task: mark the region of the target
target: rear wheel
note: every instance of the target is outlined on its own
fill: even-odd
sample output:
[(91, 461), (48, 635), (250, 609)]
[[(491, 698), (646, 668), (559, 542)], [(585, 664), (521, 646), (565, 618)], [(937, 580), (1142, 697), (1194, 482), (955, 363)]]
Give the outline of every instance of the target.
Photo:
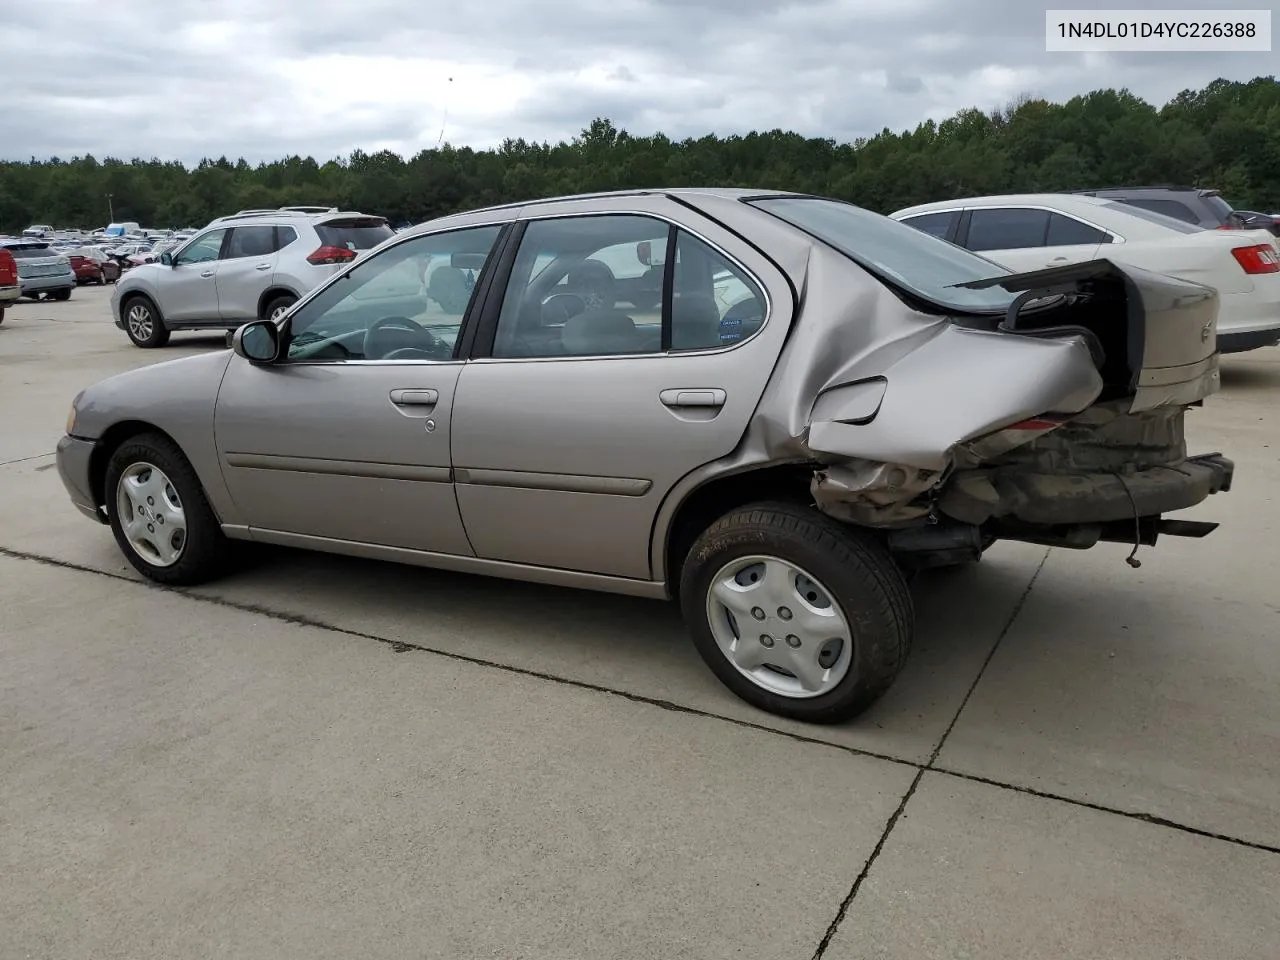
[(910, 649), (915, 617), (906, 581), (890, 555), (880, 543), (809, 508), (779, 503), (760, 503), (738, 509), (716, 521), (695, 543), (681, 571), (681, 606), (698, 651), (717, 677), (743, 700), (777, 715), (814, 723), (838, 723), (859, 715), (881, 697), (901, 671)]
[(263, 312), (263, 318), (268, 320), (275, 321), (296, 302), (297, 298), (286, 294), (272, 298), (266, 305)]
[(123, 303), (121, 309), (125, 322), (126, 332), (135, 345), (142, 348), (151, 348), (160, 347), (168, 342), (170, 335), (169, 330), (150, 301), (144, 297), (132, 297)]
[(126, 441), (112, 453), (106, 468), (105, 497), (109, 521), (119, 547), (133, 567), (150, 580), (171, 585), (191, 585), (208, 581), (223, 573), (231, 556), (231, 546), (224, 535), (193, 468), (176, 444), (161, 434), (145, 434)]
[(65, 288), (54, 291), (50, 295), (50, 299), (61, 301), (65, 301), (70, 299), (72, 292), (71, 288)]

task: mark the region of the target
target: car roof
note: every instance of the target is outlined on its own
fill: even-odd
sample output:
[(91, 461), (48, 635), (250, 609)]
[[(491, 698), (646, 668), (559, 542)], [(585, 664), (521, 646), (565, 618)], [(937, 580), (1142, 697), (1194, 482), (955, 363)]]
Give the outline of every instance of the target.
[(291, 207), (247, 209), (211, 220), (206, 228), (215, 225), (234, 225), (238, 222), (250, 223), (263, 220), (292, 222), (297, 221), (316, 223), (335, 218), (387, 219), (377, 215), (331, 207), (309, 206), (289, 206)]
[(529, 199), (515, 202), (461, 210), (412, 225), (399, 232), (401, 236), (424, 232), (454, 218), (469, 218), (495, 212), (562, 203), (626, 197), (659, 196), (690, 198), (743, 199), (773, 197), (807, 197), (811, 195), (792, 191), (731, 187), (672, 187), (668, 188), (639, 188), (610, 191), (590, 192)]
[(1072, 207), (1079, 209), (1102, 207), (1111, 205), (1113, 201), (1105, 198), (1065, 193), (1029, 193), (1019, 194), (978, 196), (933, 202), (906, 207), (889, 215), (895, 217), (911, 214), (943, 211), (968, 206), (986, 206), (1019, 205), (1048, 206), (1068, 209)]

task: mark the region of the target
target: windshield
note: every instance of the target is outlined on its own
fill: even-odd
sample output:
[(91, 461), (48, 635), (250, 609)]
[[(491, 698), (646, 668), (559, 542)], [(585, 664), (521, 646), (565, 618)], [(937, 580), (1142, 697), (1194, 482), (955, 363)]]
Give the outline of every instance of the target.
[(1016, 296), (999, 287), (976, 290), (961, 289), (954, 285), (1011, 274), (1007, 268), (907, 225), (844, 202), (809, 197), (776, 197), (747, 201), (838, 250), (884, 282), (946, 308), (977, 312), (1004, 311)]

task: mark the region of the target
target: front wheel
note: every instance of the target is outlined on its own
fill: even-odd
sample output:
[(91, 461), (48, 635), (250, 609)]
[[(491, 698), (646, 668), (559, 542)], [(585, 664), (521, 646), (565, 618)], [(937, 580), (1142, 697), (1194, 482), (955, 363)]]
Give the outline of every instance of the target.
[(125, 302), (122, 307), (126, 332), (133, 343), (140, 348), (154, 348), (164, 346), (169, 341), (170, 331), (151, 303), (143, 297), (133, 297)]
[(126, 441), (112, 453), (106, 468), (105, 492), (108, 517), (118, 545), (132, 566), (148, 579), (168, 585), (195, 585), (215, 578), (225, 570), (232, 550), (204, 493), (196, 473), (177, 445), (161, 434), (144, 434)]
[(698, 651), (717, 677), (740, 698), (770, 713), (812, 723), (839, 723), (861, 714), (885, 693), (905, 664), (914, 631), (914, 612), (906, 581), (888, 551), (876, 541), (809, 508), (779, 503), (759, 503), (733, 511), (711, 525), (695, 543), (681, 571), (680, 603)]

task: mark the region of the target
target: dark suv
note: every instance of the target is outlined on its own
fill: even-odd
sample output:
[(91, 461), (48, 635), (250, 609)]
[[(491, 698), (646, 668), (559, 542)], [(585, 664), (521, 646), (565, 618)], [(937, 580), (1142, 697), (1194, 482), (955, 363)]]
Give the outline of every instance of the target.
[(1177, 186), (1143, 186), (1139, 187), (1119, 187), (1068, 191), (1072, 193), (1106, 198), (1162, 214), (1210, 229), (1265, 229), (1280, 236), (1280, 225), (1273, 216), (1252, 211), (1236, 210), (1216, 190)]

